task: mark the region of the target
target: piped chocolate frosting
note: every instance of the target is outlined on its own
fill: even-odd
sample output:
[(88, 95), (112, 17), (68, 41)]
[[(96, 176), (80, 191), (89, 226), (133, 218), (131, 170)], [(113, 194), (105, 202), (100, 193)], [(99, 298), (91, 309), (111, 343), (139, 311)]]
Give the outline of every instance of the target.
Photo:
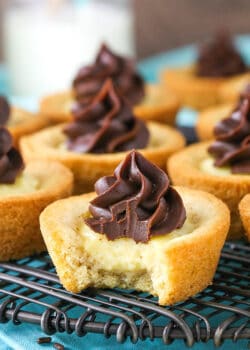
[(136, 71), (135, 65), (133, 61), (113, 53), (104, 43), (101, 47), (99, 52), (93, 65), (82, 67), (77, 74), (73, 82), (73, 88), (76, 99), (82, 103), (86, 103), (91, 98), (98, 93), (106, 79), (110, 77), (121, 94), (122, 94), (128, 99), (131, 104), (138, 104), (144, 96), (144, 83), (142, 78)]
[(250, 102), (248, 98), (245, 98), (233, 112), (229, 117), (224, 119), (217, 124), (214, 129), (214, 134), (217, 140), (208, 148), (208, 152), (216, 159), (214, 165), (218, 167), (226, 166), (230, 165), (232, 173), (250, 173)]
[(143, 148), (147, 146), (149, 139), (149, 132), (144, 122), (138, 119), (134, 116), (130, 105), (115, 89), (111, 80), (109, 78), (104, 84), (101, 90), (88, 105), (77, 103), (73, 110), (74, 121), (68, 124), (64, 129), (64, 133), (68, 136), (67, 145), (68, 149), (81, 153), (109, 153), (125, 151), (135, 148)]
[(5, 97), (0, 95), (0, 125), (2, 126), (6, 124), (10, 116), (10, 113), (11, 109), (9, 104), (6, 98)]
[(174, 230), (182, 227), (186, 218), (186, 212), (181, 198), (177, 191), (171, 187), (167, 175), (159, 168), (147, 160), (138, 152), (132, 150), (127, 156), (123, 162), (115, 169), (113, 176), (107, 176), (100, 179), (96, 182), (95, 187), (98, 196), (90, 202), (89, 209), (92, 217), (85, 220), (86, 224), (93, 230), (101, 234), (105, 234), (109, 240), (113, 240), (124, 237), (132, 238), (136, 243), (141, 242), (146, 243), (152, 236), (168, 234)]
[(3, 127), (0, 127), (0, 184), (10, 184), (14, 183), (16, 178), (23, 169), (24, 165), (21, 155), (13, 146), (12, 141), (12, 137), (8, 130)]
[(233, 43), (231, 36), (225, 31), (221, 31), (211, 40), (203, 45), (200, 50), (197, 61), (196, 66), (196, 75), (203, 77), (227, 77), (243, 73), (247, 71), (247, 67), (243, 59), (240, 54), (237, 50)]

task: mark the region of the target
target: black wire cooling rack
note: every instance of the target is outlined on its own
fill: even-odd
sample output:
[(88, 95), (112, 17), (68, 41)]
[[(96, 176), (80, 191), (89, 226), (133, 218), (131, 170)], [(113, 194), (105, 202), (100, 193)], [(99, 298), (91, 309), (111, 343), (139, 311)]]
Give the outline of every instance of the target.
[(220, 346), (225, 339), (236, 341), (240, 339), (250, 339), (250, 246), (243, 242), (238, 243), (226, 243), (224, 247), (214, 281), (206, 290), (185, 302), (169, 307), (161, 307), (157, 305), (157, 300), (148, 294), (121, 290), (88, 290), (80, 294), (72, 294), (64, 290), (60, 284), (51, 260), (47, 254), (24, 259), (16, 262), (0, 264), (0, 323), (11, 321), (17, 325), (24, 322), (40, 325), (42, 330), (49, 335), (58, 332), (76, 333), (79, 337), (89, 333), (102, 333), (106, 338), (115, 335), (118, 342), (123, 342), (128, 336), (133, 343), (140, 339), (148, 339), (162, 338), (164, 344), (169, 344), (176, 339), (184, 339), (188, 347), (199, 341), (206, 342), (212, 338), (216, 346)]

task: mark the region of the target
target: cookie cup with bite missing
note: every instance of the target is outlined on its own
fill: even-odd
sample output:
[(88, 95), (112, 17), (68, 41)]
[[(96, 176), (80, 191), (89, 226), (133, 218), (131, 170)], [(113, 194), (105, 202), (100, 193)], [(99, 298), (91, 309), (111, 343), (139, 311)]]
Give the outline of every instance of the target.
[[(109, 176), (96, 183), (97, 196), (93, 193), (57, 201), (46, 208), (40, 216), (41, 230), (50, 255), (54, 263), (61, 282), (68, 291), (77, 292), (89, 287), (104, 288), (119, 287), (147, 292), (158, 297), (161, 306), (184, 300), (202, 290), (212, 281), (229, 226), (229, 211), (221, 201), (210, 194), (181, 187), (173, 188), (169, 185), (166, 174), (156, 167), (146, 164), (142, 157), (127, 156), (125, 162), (116, 169), (115, 176)], [(128, 169), (128, 158), (130, 158), (130, 164)], [(153, 193), (149, 188), (154, 187)], [(166, 206), (168, 210), (161, 210)]]

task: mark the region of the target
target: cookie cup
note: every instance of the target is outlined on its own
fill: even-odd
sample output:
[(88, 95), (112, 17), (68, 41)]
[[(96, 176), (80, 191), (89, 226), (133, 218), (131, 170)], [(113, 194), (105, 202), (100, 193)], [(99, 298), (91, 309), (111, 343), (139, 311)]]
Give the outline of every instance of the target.
[(191, 107), (198, 110), (217, 104), (220, 100), (219, 93), (219, 89), (223, 82), (226, 80), (222, 78), (209, 78), (196, 76), (194, 66), (189, 66), (189, 67), (166, 69), (168, 70), (163, 71), (161, 78), (162, 83), (175, 93), (180, 100), (181, 104), (187, 106)]
[[(51, 127), (43, 130), (30, 136), (22, 138), (21, 143), (21, 148), (25, 161), (29, 162), (35, 159), (40, 159), (55, 160), (60, 162), (72, 170), (74, 177), (74, 193), (79, 194), (89, 192), (93, 190), (94, 184), (100, 177), (111, 174), (119, 163), (124, 159), (126, 152), (98, 154), (90, 153), (78, 153), (66, 150), (66, 137), (62, 131), (64, 124)], [(139, 151), (146, 157), (160, 167), (165, 170), (166, 159), (173, 153), (183, 148), (185, 144), (185, 140), (181, 133), (171, 127), (149, 121), (147, 124), (150, 132), (150, 141), (148, 147)]]
[(39, 113), (49, 119), (52, 124), (56, 124), (71, 121), (72, 119), (71, 109), (73, 105), (74, 100), (73, 96), (73, 92), (69, 90), (70, 91), (65, 91), (56, 93), (43, 97), (40, 102)]
[(221, 201), (210, 194), (181, 187), (176, 189), (182, 196), (187, 213), (187, 219), (182, 228), (174, 231), (169, 234), (151, 238), (147, 244), (137, 243), (129, 238), (121, 238), (111, 242), (104, 235), (93, 232), (84, 222), (84, 218), (88, 213), (89, 201), (95, 197), (95, 193), (74, 197), (58, 201), (47, 207), (40, 216), (41, 230), (50, 255), (56, 267), (61, 282), (68, 291), (77, 293), (88, 287), (107, 288), (119, 287), (144, 291), (159, 297), (159, 304), (164, 305), (184, 300), (202, 290), (212, 281), (229, 226), (229, 212), (227, 208)]
[(228, 79), (226, 82), (222, 84), (219, 90), (220, 99), (222, 103), (228, 103), (226, 102), (236, 103), (240, 95), (248, 83), (250, 83), (250, 73), (248, 73)]
[(165, 87), (159, 84), (146, 84), (146, 96), (142, 102), (134, 107), (134, 112), (137, 117), (145, 121), (154, 121), (171, 125), (175, 124), (176, 115), (178, 111), (180, 106), (179, 101), (175, 95)]
[(228, 173), (228, 175), (216, 175), (203, 171), (201, 167), (202, 162), (209, 157), (207, 149), (210, 144), (209, 142), (204, 142), (202, 143), (198, 143), (188, 147), (172, 156), (170, 158), (167, 163), (167, 169), (174, 185), (186, 186), (190, 188), (202, 190), (209, 192), (213, 194), (225, 202), (228, 206), (231, 213), (231, 224), (228, 236), (228, 239), (236, 239), (241, 237), (243, 233), (243, 229), (239, 215), (238, 206), (241, 200), (250, 190), (250, 175), (239, 175)]
[(245, 231), (248, 241), (250, 241), (250, 194), (248, 194), (240, 201), (239, 205), (239, 209), (240, 215)]
[[(178, 68), (174, 68), (163, 71), (161, 78), (162, 82), (172, 91), (175, 93), (180, 100), (181, 104), (186, 105), (199, 110), (203, 109), (210, 106), (213, 106), (223, 101), (221, 93), (221, 88), (226, 82), (231, 80), (233, 78), (218, 78), (200, 77), (195, 74), (195, 66), (188, 66), (190, 67)], [(236, 75), (234, 79), (244, 79), (247, 74)]]
[[(150, 120), (165, 123), (172, 125), (175, 123), (175, 119), (179, 106), (179, 102), (176, 96), (161, 85), (151, 84), (146, 84), (146, 96), (142, 102), (134, 107), (134, 112), (137, 117), (145, 121)], [(63, 92), (48, 96), (43, 98), (40, 103), (40, 113), (50, 120), (53, 124), (70, 121), (72, 119), (71, 110), (74, 101), (73, 96), (73, 92), (69, 91), (67, 92)]]
[(25, 110), (16, 107), (12, 107), (11, 109), (11, 113), (10, 118), (6, 126), (12, 135), (13, 137), (13, 141), (16, 147), (18, 146), (19, 142), (19, 140), (22, 136), (31, 134), (45, 127), (49, 124), (48, 120), (44, 117), (40, 115), (36, 115)]
[(0, 196), (0, 241), (1, 245), (0, 256), (0, 260), (3, 261), (22, 258), (33, 254), (41, 252), (46, 250), (40, 231), (39, 224), (39, 216), (43, 209), (49, 204), (58, 199), (66, 197), (70, 195), (72, 191), (73, 181), (73, 175), (68, 169), (59, 163), (45, 161), (31, 162), (26, 166), (22, 176), (27, 176), (37, 181), (37, 188), (27, 193), (20, 193), (16, 195), (10, 195)]
[(228, 104), (222, 104), (204, 109), (204, 110), (199, 113), (196, 124), (196, 131), (198, 138), (202, 141), (210, 140), (214, 138), (214, 134), (213, 132), (215, 125), (223, 119), (229, 117), (231, 112), (235, 109), (235, 104), (231, 103), (226, 103)]

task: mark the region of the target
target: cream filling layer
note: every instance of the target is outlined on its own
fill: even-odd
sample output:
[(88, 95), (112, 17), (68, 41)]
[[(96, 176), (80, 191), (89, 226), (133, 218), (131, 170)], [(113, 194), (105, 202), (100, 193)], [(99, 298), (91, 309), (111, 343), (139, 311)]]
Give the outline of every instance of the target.
[(221, 167), (216, 167), (214, 164), (214, 158), (213, 160), (212, 156), (201, 161), (200, 166), (200, 170), (201, 170), (206, 173), (217, 176), (225, 176), (232, 175), (231, 170), (229, 166)]
[(79, 229), (83, 242), (84, 249), (88, 255), (92, 256), (97, 263), (98, 261), (98, 269), (118, 273), (122, 273), (125, 271), (131, 272), (147, 270), (150, 271), (155, 266), (155, 262), (165, 258), (164, 251), (169, 243), (169, 241), (175, 238), (192, 233), (199, 225), (199, 220), (195, 220), (187, 218), (183, 226), (179, 229), (177, 229), (166, 235), (153, 236), (148, 243), (136, 243), (133, 239), (127, 238), (120, 238), (113, 241), (109, 241), (104, 234), (100, 234), (93, 231), (89, 228), (89, 226), (83, 223)]
[(249, 176), (250, 174), (244, 173), (239, 173), (235, 174), (231, 172), (231, 170), (229, 166), (219, 167), (215, 166), (214, 163), (214, 159), (211, 157), (204, 159), (200, 164), (200, 170), (201, 170), (206, 173), (217, 176), (226, 176), (230, 175), (232, 176), (241, 175)]
[(39, 185), (39, 180), (33, 176), (24, 172), (21, 175), (16, 178), (15, 183), (11, 184), (1, 184), (0, 182), (0, 197), (7, 197), (21, 195), (28, 194), (33, 192), (39, 189), (40, 183)]

